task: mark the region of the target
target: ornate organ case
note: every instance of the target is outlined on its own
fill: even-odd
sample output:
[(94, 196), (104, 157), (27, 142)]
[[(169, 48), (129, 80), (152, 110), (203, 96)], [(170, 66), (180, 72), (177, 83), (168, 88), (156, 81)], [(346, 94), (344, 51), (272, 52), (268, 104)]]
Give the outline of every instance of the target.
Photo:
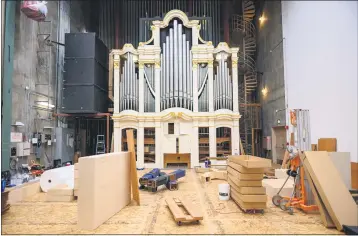
[[(238, 120), (239, 118), (237, 57), (239, 48), (231, 48), (224, 42), (218, 44), (216, 49), (210, 41), (205, 41), (201, 38), (199, 21), (188, 19), (184, 12), (177, 10), (171, 10), (162, 21), (154, 21), (151, 27), (152, 35), (148, 41), (139, 43), (137, 50), (130, 44), (125, 44), (121, 50), (113, 49), (110, 54), (110, 96), (114, 102), (114, 139), (115, 151), (121, 151), (121, 130), (125, 128), (137, 128), (137, 152), (139, 165), (143, 165), (144, 147), (144, 137), (142, 129), (146, 127), (155, 127), (155, 144), (156, 159), (154, 167), (163, 167), (163, 153), (174, 152), (161, 147), (170, 141), (166, 126), (168, 122), (175, 122), (178, 126), (174, 135), (180, 137), (186, 134), (186, 141), (190, 147), (186, 152), (190, 151), (192, 165), (198, 165), (198, 151), (199, 147), (197, 130), (199, 126), (209, 127), (210, 133), (210, 156), (216, 156), (215, 132), (217, 127), (230, 127), (232, 131), (232, 146), (233, 154), (238, 154), (239, 144)], [(185, 128), (181, 127), (181, 122), (186, 123)], [(112, 93), (112, 80), (113, 82), (113, 97)]]

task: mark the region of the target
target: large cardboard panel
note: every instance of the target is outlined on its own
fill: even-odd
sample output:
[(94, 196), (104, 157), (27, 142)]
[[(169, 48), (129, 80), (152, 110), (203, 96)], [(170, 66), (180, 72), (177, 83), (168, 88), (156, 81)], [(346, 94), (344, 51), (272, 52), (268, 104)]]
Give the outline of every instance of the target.
[(326, 228), (331, 228), (335, 227), (334, 223), (327, 210), (314, 184), (308, 172), (305, 173), (307, 179), (310, 186), (310, 188), (315, 198), (315, 202), (317, 205), (318, 206), (321, 218), (322, 221)]
[(235, 184), (233, 180), (232, 181), (230, 177), (228, 177), (228, 182), (232, 189), (233, 187), (237, 192), (245, 195), (246, 194), (264, 195), (266, 192), (265, 188), (263, 187), (240, 187)]
[(78, 195), (78, 225), (81, 229), (92, 230), (99, 226), (131, 202), (130, 174), (130, 157), (129, 152), (116, 152), (99, 155), (84, 157), (80, 157), (79, 162), (81, 167), (79, 182), (81, 187), (79, 188)]
[(290, 179), (288, 180), (284, 186), (283, 185), (285, 181), (285, 179), (265, 179), (262, 181), (262, 185), (266, 188), (266, 193), (269, 197), (273, 198), (271, 197), (275, 196), (280, 190), (282, 186), (282, 189), (280, 193), (280, 195), (286, 197), (290, 197), (292, 194), (293, 189), (294, 185), (294, 180)]
[(246, 155), (241, 155), (237, 156), (230, 156), (228, 157), (229, 161), (230, 161), (243, 166), (247, 168), (264, 168), (271, 167), (271, 160), (254, 156)]
[(318, 151), (336, 152), (337, 150), (337, 139), (335, 138), (321, 138), (319, 139), (318, 140)]
[(61, 185), (59, 185), (53, 188), (49, 189), (47, 193), (52, 195), (65, 196), (70, 196), (74, 195), (74, 190), (71, 188), (70, 188), (65, 184)]
[(237, 186), (242, 187), (262, 187), (262, 181), (248, 180), (249, 181), (245, 180), (240, 180), (236, 177), (233, 175), (229, 173), (228, 172), (228, 177), (230, 177), (230, 178)]
[(257, 180), (259, 181), (263, 180), (263, 174), (243, 174), (230, 167), (228, 167), (227, 172), (234, 176), (240, 180)]
[(348, 152), (328, 152), (329, 156), (330, 156), (333, 163), (337, 169), (342, 178), (342, 179), (345, 184), (347, 188), (347, 189), (351, 189), (351, 168), (350, 164), (351, 162), (350, 157), (350, 153)]
[(358, 208), (337, 170), (327, 152), (323, 151), (307, 151), (301, 157), (303, 161), (306, 171), (308, 171), (328, 212), (339, 231), (343, 229), (342, 225), (356, 226), (358, 221)]
[(234, 162), (230, 161), (228, 161), (228, 166), (229, 166), (239, 172), (245, 174), (264, 174), (265, 170), (264, 168), (246, 168)]
[(13, 204), (19, 202), (20, 202), (33, 195), (42, 191), (41, 190), (39, 179), (22, 185), (7, 189), (9, 192), (8, 198), (8, 202), (9, 204)]
[(358, 191), (358, 163), (354, 162), (351, 162), (351, 183), (352, 189), (357, 189)]
[(66, 195), (68, 196), (62, 195), (54, 195), (48, 192), (46, 194), (46, 201), (51, 202), (70, 202), (74, 200), (74, 196), (72, 195)]

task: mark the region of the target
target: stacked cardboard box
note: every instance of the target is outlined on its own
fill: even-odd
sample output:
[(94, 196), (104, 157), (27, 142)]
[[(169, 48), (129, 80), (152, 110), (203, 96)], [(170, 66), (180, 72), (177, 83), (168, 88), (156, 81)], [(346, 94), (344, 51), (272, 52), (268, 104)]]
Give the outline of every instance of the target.
[(259, 158), (260, 157), (241, 155), (243, 156), (229, 156), (228, 167), (228, 182), (230, 185), (230, 194), (232, 199), (239, 205), (241, 209), (245, 210), (262, 210), (266, 208), (267, 197), (265, 188), (263, 187), (262, 182), (264, 174), (266, 168), (271, 166), (271, 161), (267, 159)]
[(46, 201), (53, 202), (69, 202), (74, 200), (74, 190), (66, 185), (64, 184), (62, 184), (48, 190), (47, 194), (46, 195)]
[(79, 163), (75, 163), (74, 166), (74, 196), (78, 197), (79, 181)]

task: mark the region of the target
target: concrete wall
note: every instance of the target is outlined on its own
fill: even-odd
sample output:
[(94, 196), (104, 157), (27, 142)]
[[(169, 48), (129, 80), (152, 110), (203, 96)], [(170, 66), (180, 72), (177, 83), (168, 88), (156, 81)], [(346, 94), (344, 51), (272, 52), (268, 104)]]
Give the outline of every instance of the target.
[(282, 1), (282, 9), (283, 35), (285, 39), (285, 53), (284, 57), (285, 65), (285, 81), (287, 85), (288, 107), (293, 108), (310, 109), (311, 142), (315, 144), (320, 137), (334, 137), (338, 139), (338, 152), (350, 152), (352, 161), (358, 162), (357, 151), (357, 70), (357, 33), (358, 25), (357, 12), (358, 6), (356, 1), (347, 2), (321, 1)]
[[(64, 38), (64, 32), (70, 32), (63, 29), (63, 25), (74, 19), (76, 25), (80, 25), (83, 20), (80, 13), (74, 13), (70, 15), (69, 7), (59, 18), (59, 9), (64, 10), (59, 6), (58, 1), (47, 1), (48, 13), (47, 20), (52, 23), (40, 22), (40, 23), (28, 18), (20, 10), (20, 3), (17, 4), (15, 20), (15, 26), (14, 67), (12, 105), (12, 123), (19, 121), (24, 123), (24, 127), (16, 128), (12, 128), (13, 131), (22, 132), (28, 141), (34, 132), (49, 133), (54, 137), (54, 130), (43, 128), (47, 126), (55, 128), (56, 124), (52, 116), (52, 112), (36, 105), (38, 101), (48, 102), (54, 105), (56, 104), (57, 88), (57, 81), (62, 81), (62, 76), (63, 71), (57, 64), (58, 61), (63, 61), (63, 52), (60, 59), (58, 56), (60, 50), (58, 45), (48, 46), (44, 43), (44, 37), (38, 34), (50, 34), (50, 39), (54, 41), (60, 41), (59, 38)], [(39, 158), (42, 164), (47, 165), (52, 162), (55, 150), (54, 143), (51, 146), (44, 144), (42, 149), (35, 155), (36, 149), (32, 149), (30, 159)], [(28, 162), (25, 158), (19, 162)], [(78, 32), (75, 27), (74, 31)]]
[[(258, 94), (259, 100), (262, 105), (262, 118), (263, 136), (271, 136), (271, 127), (279, 125), (285, 125), (285, 111), (276, 112), (276, 110), (285, 109), (285, 103), (284, 75), (283, 56), (282, 31), (281, 6), (281, 1), (265, 1), (261, 10), (267, 20), (261, 23), (259, 21), (260, 14), (257, 14), (256, 18), (257, 26), (257, 70), (264, 74), (258, 74), (259, 87), (258, 88)], [(261, 92), (264, 87), (267, 89), (267, 93), (265, 97)], [(277, 123), (278, 118), (281, 122), (281, 124)]]

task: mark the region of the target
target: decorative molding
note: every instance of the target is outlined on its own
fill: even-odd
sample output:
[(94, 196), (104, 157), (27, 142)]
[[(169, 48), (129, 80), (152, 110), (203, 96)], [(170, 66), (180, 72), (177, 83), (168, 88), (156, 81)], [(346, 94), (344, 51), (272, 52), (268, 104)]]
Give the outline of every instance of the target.
[(210, 60), (206, 63), (208, 63), (208, 66), (209, 68), (213, 68), (213, 60)]
[(155, 64), (155, 69), (157, 69), (161, 68), (161, 66), (160, 61), (156, 61)]
[(160, 28), (164, 28), (168, 27), (170, 21), (175, 18), (179, 18), (183, 23), (184, 26), (188, 28), (198, 27), (196, 26), (199, 25), (199, 20), (192, 20), (190, 21), (186, 14), (182, 11), (178, 10), (170, 10), (165, 16), (163, 20), (164, 21), (154, 21), (152, 22), (154, 26), (156, 26)]
[(115, 60), (113, 64), (114, 68), (115, 69), (119, 69), (119, 60)]
[(140, 69), (144, 69), (144, 62), (140, 61), (138, 64), (138, 68)]
[(139, 45), (140, 46), (148, 45), (149, 44), (154, 40), (155, 36), (154, 32), (156, 28), (156, 26), (154, 25), (151, 26), (151, 30), (152, 32), (151, 37), (148, 41), (144, 42), (140, 42)]
[(232, 67), (236, 67), (238, 63), (238, 59), (232, 59)]
[(192, 69), (197, 69), (198, 65), (198, 62), (197, 61), (193, 61), (192, 64)]

